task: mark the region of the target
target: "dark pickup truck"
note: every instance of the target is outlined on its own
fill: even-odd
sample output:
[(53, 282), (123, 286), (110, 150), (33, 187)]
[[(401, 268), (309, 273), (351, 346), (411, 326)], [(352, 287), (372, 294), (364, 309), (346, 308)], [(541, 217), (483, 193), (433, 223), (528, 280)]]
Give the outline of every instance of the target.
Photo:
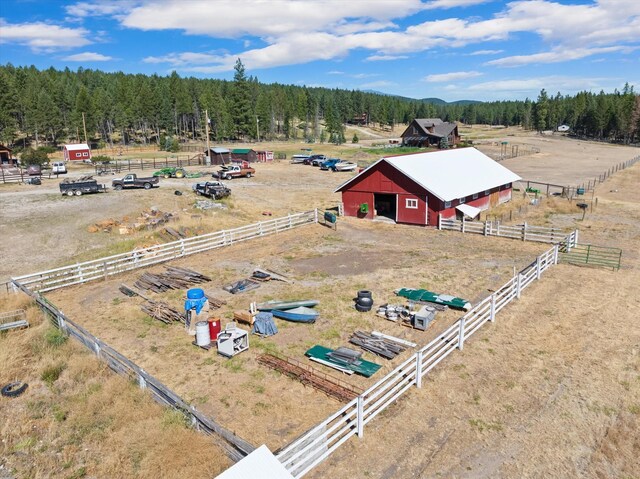
[(143, 188), (148, 190), (155, 186), (159, 183), (159, 177), (139, 177), (135, 174), (127, 174), (121, 179), (116, 179), (112, 180), (112, 187), (116, 190), (121, 190), (125, 188)]
[(222, 183), (218, 181), (214, 181), (212, 182), (202, 182), (194, 184), (192, 188), (196, 194), (209, 197), (215, 200), (223, 198), (228, 196), (231, 194), (231, 190)]
[(79, 196), (83, 194), (103, 192), (106, 192), (106, 186), (103, 184), (98, 184), (96, 180), (90, 177), (83, 177), (75, 180), (66, 179), (59, 184), (60, 191), (63, 195), (72, 196)]

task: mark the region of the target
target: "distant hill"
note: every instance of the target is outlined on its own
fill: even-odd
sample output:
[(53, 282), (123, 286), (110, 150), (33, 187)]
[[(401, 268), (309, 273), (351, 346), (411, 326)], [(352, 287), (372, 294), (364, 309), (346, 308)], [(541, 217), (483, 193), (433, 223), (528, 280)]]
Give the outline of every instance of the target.
[(479, 104), (483, 102), (475, 100), (461, 100), (450, 102), (448, 102), (439, 98), (429, 98), (417, 99), (382, 92), (374, 90), (363, 90), (364, 93), (368, 93), (380, 95), (385, 96), (389, 96), (397, 98), (408, 101), (418, 101), (435, 105), (445, 106), (448, 105), (461, 105), (463, 106), (471, 104)]

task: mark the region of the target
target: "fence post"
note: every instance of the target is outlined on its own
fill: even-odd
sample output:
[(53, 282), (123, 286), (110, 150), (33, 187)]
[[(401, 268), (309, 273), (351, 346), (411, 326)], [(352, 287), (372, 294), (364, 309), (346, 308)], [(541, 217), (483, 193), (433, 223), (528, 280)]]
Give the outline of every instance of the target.
[(138, 378), (139, 387), (142, 389), (146, 389), (146, 381), (144, 377), (143, 376), (144, 371), (142, 370), (141, 369)]
[(462, 217), (461, 228), (461, 232), (464, 233), (465, 233), (465, 220), (464, 213)]
[(180, 254), (181, 256), (185, 256), (185, 248), (184, 239), (180, 239), (180, 246), (181, 250)]
[(94, 343), (94, 348), (96, 356), (99, 358), (101, 357), (101, 349), (98, 341), (96, 340)]
[(288, 227), (290, 230), (292, 227), (292, 222), (291, 215), (292, 214), (288, 213), (289, 226)]
[(520, 299), (521, 295), (521, 273), (519, 272), (517, 273), (516, 286), (516, 298), (519, 299)]
[(423, 354), (422, 350), (419, 350), (416, 354), (416, 386), (417, 388), (421, 388), (422, 382), (422, 364)]
[(57, 318), (58, 327), (62, 332), (67, 333), (67, 328), (66, 323), (64, 317), (60, 311), (58, 311)]
[(484, 225), (483, 234), (484, 236), (488, 236), (488, 222), (489, 221), (485, 220)]
[(318, 208), (315, 208), (314, 213), (314, 222), (317, 223), (318, 223)]
[(261, 237), (262, 236), (264, 235), (263, 228), (263, 224), (264, 223), (260, 222), (258, 224), (258, 233)]
[(496, 308), (496, 293), (491, 294), (490, 311), (490, 316), (489, 318), (490, 322), (495, 322)]
[(578, 245), (579, 239), (579, 230), (577, 229), (575, 230), (574, 241), (574, 245), (572, 246), (577, 247)]
[(554, 265), (556, 265), (558, 264), (559, 254), (559, 245), (557, 244), (555, 245), (554, 246), (553, 257)]
[(441, 222), (442, 216), (441, 214), (438, 214), (438, 230), (442, 230), (442, 226)]
[(359, 438), (363, 438), (364, 426), (364, 422), (363, 411), (364, 407), (363, 402), (363, 396), (360, 394), (357, 398), (357, 409), (356, 413), (357, 425), (357, 434)]
[(81, 264), (77, 264), (76, 266), (81, 283), (82, 282), (84, 282), (84, 279), (82, 269), (80, 265)]
[(527, 221), (526, 223), (526, 220), (523, 224), (523, 231), (522, 240), (525, 241), (526, 241)]
[(107, 263), (105, 260), (103, 263), (103, 277), (106, 282), (106, 280), (108, 275), (107, 272)]
[(466, 320), (463, 316), (459, 321), (459, 329), (458, 348), (459, 350), (463, 350), (464, 344), (464, 336), (465, 324)]
[(540, 256), (538, 256), (536, 260), (536, 276), (537, 280), (540, 280), (541, 276), (541, 263)]

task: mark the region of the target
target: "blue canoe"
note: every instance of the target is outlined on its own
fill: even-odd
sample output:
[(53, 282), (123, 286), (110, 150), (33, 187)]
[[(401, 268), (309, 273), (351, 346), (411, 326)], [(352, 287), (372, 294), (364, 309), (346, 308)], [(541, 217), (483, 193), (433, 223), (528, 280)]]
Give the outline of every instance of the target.
[(274, 315), (272, 316), (282, 319), (294, 322), (307, 323), (314, 323), (319, 315), (319, 312), (313, 309), (306, 307), (297, 307), (297, 308), (286, 310), (273, 310), (270, 312)]

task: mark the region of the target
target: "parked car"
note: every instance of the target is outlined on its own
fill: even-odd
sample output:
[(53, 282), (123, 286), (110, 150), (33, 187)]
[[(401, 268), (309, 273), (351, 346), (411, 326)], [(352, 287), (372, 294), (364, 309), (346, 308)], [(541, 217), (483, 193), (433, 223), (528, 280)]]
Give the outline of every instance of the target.
[(324, 161), (320, 164), (320, 169), (323, 170), (329, 170), (333, 168), (336, 164), (342, 161), (342, 160), (336, 158), (332, 158)]
[(52, 173), (55, 174), (66, 174), (67, 172), (66, 164), (65, 163), (61, 161), (62, 162), (53, 162), (52, 165)]
[(42, 169), (41, 165), (35, 164), (31, 164), (33, 165), (28, 165), (26, 171), (29, 176), (41, 176), (42, 174)]
[(139, 177), (135, 174), (127, 174), (121, 179), (116, 179), (112, 180), (112, 187), (116, 190), (121, 190), (124, 188), (143, 188), (147, 190), (152, 188), (153, 186), (158, 185), (159, 181), (159, 177)]
[(322, 165), (320, 164), (328, 159), (325, 155), (324, 155), (313, 155), (313, 157), (310, 164), (313, 166), (317, 166), (318, 167)]

